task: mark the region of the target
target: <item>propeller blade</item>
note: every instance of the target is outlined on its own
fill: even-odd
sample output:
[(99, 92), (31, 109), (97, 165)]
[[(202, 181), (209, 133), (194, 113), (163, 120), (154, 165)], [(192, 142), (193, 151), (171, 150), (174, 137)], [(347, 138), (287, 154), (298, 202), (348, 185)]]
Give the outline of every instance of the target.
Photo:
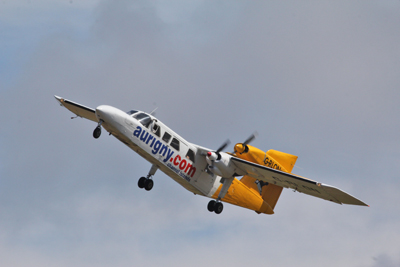
[(250, 137), (246, 139), (243, 143), (244, 146), (248, 144), (254, 140), (258, 135), (257, 131), (256, 133), (255, 131)]
[(258, 135), (257, 131), (255, 131), (252, 135), (247, 138), (243, 143), (239, 143), (235, 145), (234, 150), (232, 153), (235, 153), (239, 151), (240, 154), (247, 150), (248, 149), (247, 144), (248, 144), (254, 140)]
[(216, 153), (218, 153), (224, 149), (225, 149), (226, 146), (230, 144), (230, 140), (229, 139), (227, 140), (217, 149)]

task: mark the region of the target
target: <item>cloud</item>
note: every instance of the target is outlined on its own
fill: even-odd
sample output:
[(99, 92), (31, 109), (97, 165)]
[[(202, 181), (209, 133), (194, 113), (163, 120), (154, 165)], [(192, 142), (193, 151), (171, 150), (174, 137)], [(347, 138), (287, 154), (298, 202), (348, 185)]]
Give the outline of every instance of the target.
[[(4, 115), (0, 137), (0, 209), (0, 237), (1, 265), (28, 266), (102, 266), (161, 265), (173, 266), (190, 263), (193, 267), (207, 264), (305, 266), (315, 265), (376, 266), (396, 263), (399, 219), (397, 203), (398, 141), (398, 63), (397, 4), (367, 2), (362, 5), (350, 3), (237, 3), (198, 1), (165, 3), (161, 1), (95, 1), (88, 4), (64, 1), (47, 9), (49, 2), (31, 3), (36, 10), (30, 12), (27, 3), (18, 2), (30, 20), (39, 15), (45, 18), (36, 39), (22, 37), (28, 29), (19, 15), (7, 15), (8, 28), (21, 48), (34, 39), (35, 45), (16, 68), (1, 73), (15, 75), (15, 81), (1, 91), (0, 112)], [(221, 216), (214, 216), (206, 210), (207, 199), (190, 194), (160, 171), (156, 173), (154, 190), (146, 192), (137, 188), (137, 179), (148, 172), (150, 165), (114, 138), (104, 135), (97, 141), (90, 136), (96, 124), (82, 119), (70, 120), (71, 114), (53, 99), (54, 93), (91, 107), (108, 104), (127, 110), (135, 108), (151, 112), (158, 105), (157, 117), (188, 140), (214, 149), (229, 137), (232, 142), (244, 140), (255, 129), (260, 133), (253, 145), (265, 150), (272, 148), (299, 155), (296, 173), (343, 189), (370, 204), (370, 208), (337, 205), (284, 189), (274, 216), (265, 216), (227, 204)]]
[(400, 261), (397, 261), (397, 262), (391, 257), (385, 254), (382, 254), (378, 256), (373, 258), (374, 262), (374, 264), (370, 266), (377, 267), (384, 266), (391, 267), (398, 266), (400, 262)]

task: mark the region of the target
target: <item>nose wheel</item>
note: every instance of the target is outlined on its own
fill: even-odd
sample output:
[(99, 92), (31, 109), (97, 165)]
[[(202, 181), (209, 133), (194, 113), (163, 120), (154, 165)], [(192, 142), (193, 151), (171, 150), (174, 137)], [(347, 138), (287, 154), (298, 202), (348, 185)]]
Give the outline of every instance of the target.
[(97, 127), (94, 129), (93, 133), (93, 137), (96, 139), (100, 137), (101, 133), (101, 125), (103, 122), (104, 121), (100, 120)]
[(97, 126), (93, 132), (93, 137), (96, 139), (100, 137), (101, 133), (101, 127), (98, 126), (98, 128)]
[(216, 214), (220, 214), (223, 210), (223, 204), (220, 202), (219, 201), (211, 200), (208, 204), (207, 209), (211, 212), (215, 212)]

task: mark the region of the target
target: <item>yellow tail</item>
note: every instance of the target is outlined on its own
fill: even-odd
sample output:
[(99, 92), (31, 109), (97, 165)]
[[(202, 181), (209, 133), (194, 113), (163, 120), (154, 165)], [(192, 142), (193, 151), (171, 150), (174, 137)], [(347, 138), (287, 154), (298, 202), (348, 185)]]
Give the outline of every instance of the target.
[(271, 149), (266, 152), (266, 159), (263, 161), (266, 163), (272, 160), (273, 161), (278, 162), (286, 171), (287, 172), (291, 173), (292, 170), (296, 162), (298, 157), (297, 156), (286, 153)]
[[(241, 153), (237, 153), (238, 157), (264, 166), (276, 169), (282, 171), (290, 173), (294, 166), (298, 157), (297, 156), (274, 150), (269, 150), (265, 152), (257, 148), (247, 145), (246, 148), (241, 151)], [(283, 188), (279, 186), (273, 184), (263, 185), (264, 184), (256, 185), (256, 179), (249, 176), (244, 176), (240, 181), (252, 190), (260, 194), (260, 187), (261, 189), (261, 197), (273, 210), (279, 198)]]

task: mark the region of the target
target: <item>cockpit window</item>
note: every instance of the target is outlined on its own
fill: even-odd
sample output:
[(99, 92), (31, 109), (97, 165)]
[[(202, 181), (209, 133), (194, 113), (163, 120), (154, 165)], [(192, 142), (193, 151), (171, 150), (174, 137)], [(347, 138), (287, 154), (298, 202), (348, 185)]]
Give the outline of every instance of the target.
[(144, 113), (140, 113), (133, 116), (133, 117), (137, 119), (143, 126), (148, 127), (152, 120), (151, 120), (150, 116)]
[(134, 114), (138, 112), (137, 110), (131, 110), (126, 113), (129, 115), (130, 115)]

